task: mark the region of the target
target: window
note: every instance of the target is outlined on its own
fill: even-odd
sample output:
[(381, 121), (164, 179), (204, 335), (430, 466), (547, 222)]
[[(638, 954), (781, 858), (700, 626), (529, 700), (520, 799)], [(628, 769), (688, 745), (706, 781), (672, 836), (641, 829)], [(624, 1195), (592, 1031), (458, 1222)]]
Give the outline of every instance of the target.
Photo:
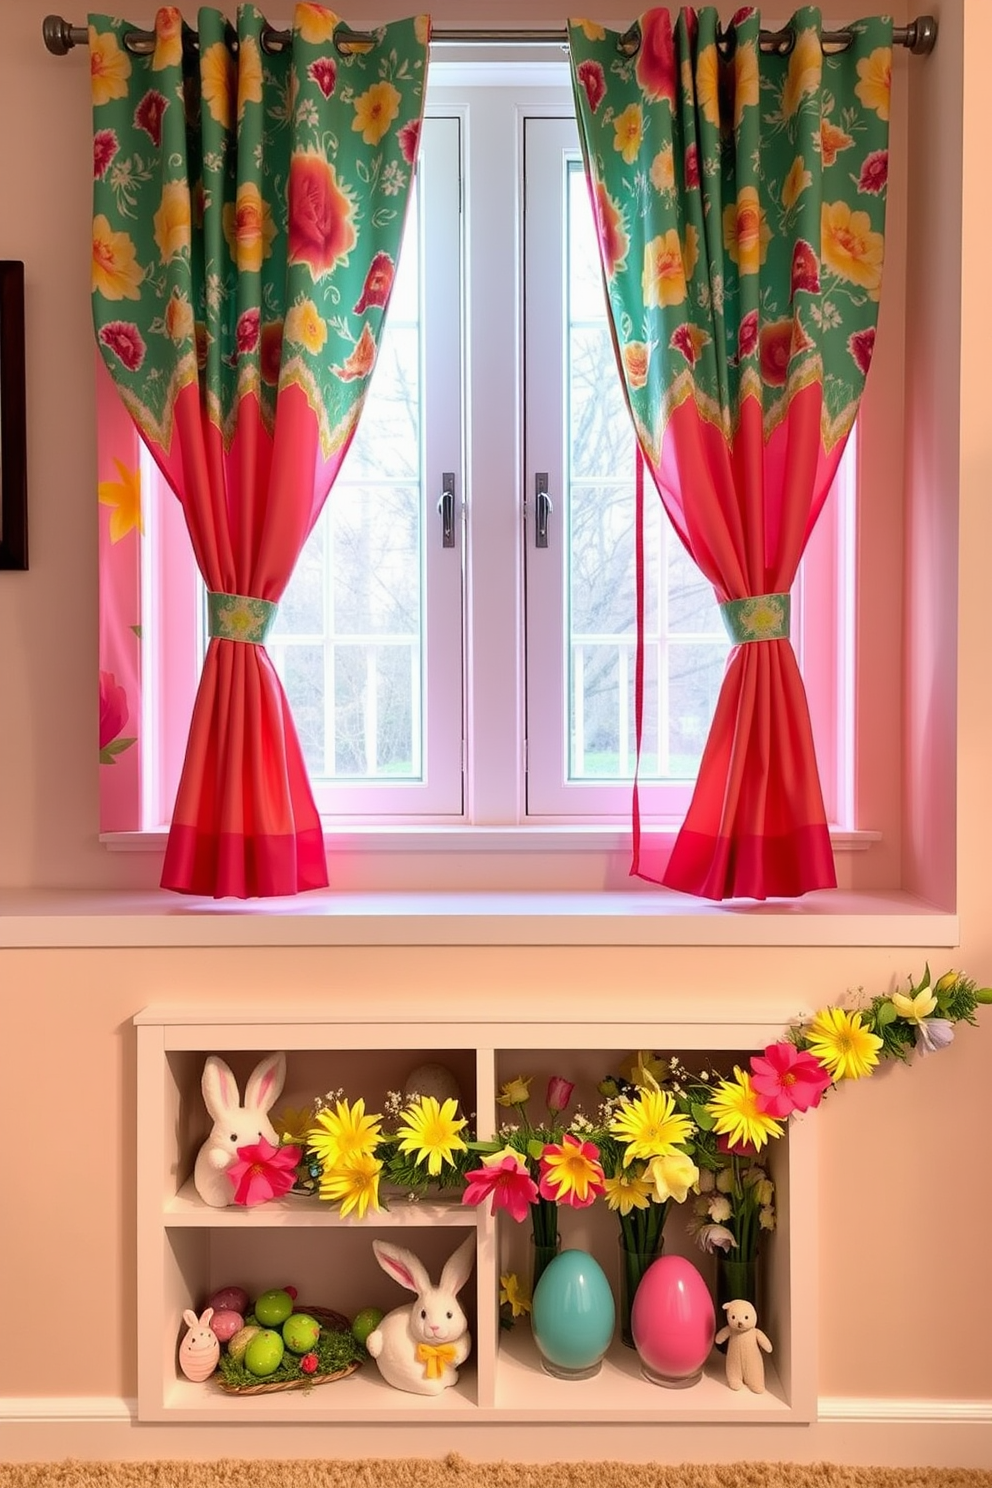
[[(627, 841), (634, 760), (634, 446), (614, 364), (565, 68), (433, 65), (418, 180), (377, 370), (354, 444), (287, 592), (267, 647), (288, 692), (319, 804), (333, 832), (360, 825), (508, 828), (614, 827), (613, 847)], [(687, 802), (722, 674), (727, 644), (711, 592), (677, 542), (648, 483), (645, 731), (640, 775), (644, 820), (676, 824)], [(141, 816), (146, 830), (167, 822), (178, 778), (203, 642), (197, 579), (176, 504), (148, 459), (144, 471), (143, 615), (181, 588), (189, 627), (143, 625), (143, 737)], [(854, 439), (837, 490), (828, 503), (796, 587), (797, 651), (807, 679), (829, 819), (851, 827), (851, 564), (856, 456)], [(536, 528), (546, 518), (546, 546)]]

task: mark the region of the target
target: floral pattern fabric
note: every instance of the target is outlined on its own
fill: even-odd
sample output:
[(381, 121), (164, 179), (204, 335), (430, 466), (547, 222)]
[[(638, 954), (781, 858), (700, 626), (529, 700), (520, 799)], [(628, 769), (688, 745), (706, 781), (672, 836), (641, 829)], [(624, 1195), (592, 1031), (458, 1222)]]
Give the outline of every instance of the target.
[[(569, 45), (576, 108), (620, 376), (641, 453), (679, 537), (724, 603), (788, 592), (854, 421), (874, 347), (883, 264), (892, 45), (892, 20), (880, 16), (850, 23), (851, 44), (838, 52), (823, 49), (820, 11), (806, 5), (793, 14), (782, 50), (762, 48), (760, 13), (746, 6), (722, 33), (715, 8), (648, 11), (624, 34), (582, 19), (569, 22)], [(690, 809), (666, 869), (653, 869), (635, 817), (635, 872), (708, 897), (794, 895), (835, 882), (805, 698), (790, 643), (783, 638), (733, 651)]]
[[(251, 4), (239, 7), (236, 28), (216, 9), (200, 8), (196, 35), (173, 6), (158, 10), (153, 45), (143, 53), (128, 48), (132, 23), (100, 14), (89, 17), (93, 118), (93, 306), (97, 342), (120, 396), (180, 502), (207, 591), (277, 603), (351, 442), (369, 385), (392, 285), (418, 148), (430, 30), (426, 15), (376, 28), (370, 42), (351, 44), (337, 15), (317, 4), (297, 4), (289, 45), (273, 45), (264, 18)], [(167, 853), (164, 885), (191, 892), (248, 896), (290, 892), (327, 883), (322, 837), (288, 705), (262, 646), (234, 658), (228, 640), (213, 640), (208, 651)], [(247, 722), (239, 740), (227, 726), (232, 710)]]

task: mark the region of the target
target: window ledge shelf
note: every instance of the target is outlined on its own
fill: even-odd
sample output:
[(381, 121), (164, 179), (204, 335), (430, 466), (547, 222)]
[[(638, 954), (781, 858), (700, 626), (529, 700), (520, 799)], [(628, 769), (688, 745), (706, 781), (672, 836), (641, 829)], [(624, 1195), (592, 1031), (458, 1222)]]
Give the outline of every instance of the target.
[(411, 946), (441, 945), (574, 946), (883, 946), (944, 948), (960, 944), (958, 917), (901, 891), (818, 891), (795, 901), (729, 901), (716, 905), (666, 890), (584, 892), (312, 892), (293, 898), (243, 902), (182, 896), (163, 890), (64, 890), (0, 889), (0, 948)]

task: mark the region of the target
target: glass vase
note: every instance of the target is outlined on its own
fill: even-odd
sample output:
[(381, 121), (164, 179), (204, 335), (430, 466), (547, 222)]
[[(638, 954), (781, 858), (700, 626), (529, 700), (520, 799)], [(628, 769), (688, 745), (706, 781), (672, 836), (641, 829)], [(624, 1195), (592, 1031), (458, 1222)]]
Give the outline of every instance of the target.
[(619, 1267), (620, 1272), (619, 1299), (620, 1334), (623, 1345), (631, 1349), (635, 1347), (631, 1322), (633, 1303), (639, 1285), (649, 1266), (663, 1254), (663, 1240), (659, 1238), (654, 1248), (640, 1249), (628, 1248), (625, 1235), (621, 1233), (618, 1239)]
[[(725, 1303), (741, 1299), (751, 1302), (758, 1311), (758, 1268), (756, 1259), (746, 1259), (718, 1253), (716, 1259), (716, 1317), (718, 1330), (725, 1325), (726, 1316), (723, 1310)], [(721, 1352), (726, 1352), (726, 1342), (716, 1345)]]
[(560, 1236), (555, 1236), (553, 1242), (544, 1243), (532, 1234), (530, 1238), (531, 1252), (531, 1298), (533, 1298), (538, 1282), (549, 1264), (561, 1251), (561, 1241)]

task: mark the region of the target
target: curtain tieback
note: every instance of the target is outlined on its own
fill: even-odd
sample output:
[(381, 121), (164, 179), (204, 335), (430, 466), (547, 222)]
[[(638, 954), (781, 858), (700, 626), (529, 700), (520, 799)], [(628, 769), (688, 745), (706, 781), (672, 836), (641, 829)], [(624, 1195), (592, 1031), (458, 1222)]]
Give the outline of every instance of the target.
[(734, 645), (757, 641), (788, 639), (790, 634), (790, 593), (773, 593), (725, 602), (719, 606), (725, 628)]
[(208, 632), (210, 640), (216, 638), (252, 644), (263, 644), (275, 620), (278, 608), (277, 603), (245, 596), (218, 592), (208, 592)]

